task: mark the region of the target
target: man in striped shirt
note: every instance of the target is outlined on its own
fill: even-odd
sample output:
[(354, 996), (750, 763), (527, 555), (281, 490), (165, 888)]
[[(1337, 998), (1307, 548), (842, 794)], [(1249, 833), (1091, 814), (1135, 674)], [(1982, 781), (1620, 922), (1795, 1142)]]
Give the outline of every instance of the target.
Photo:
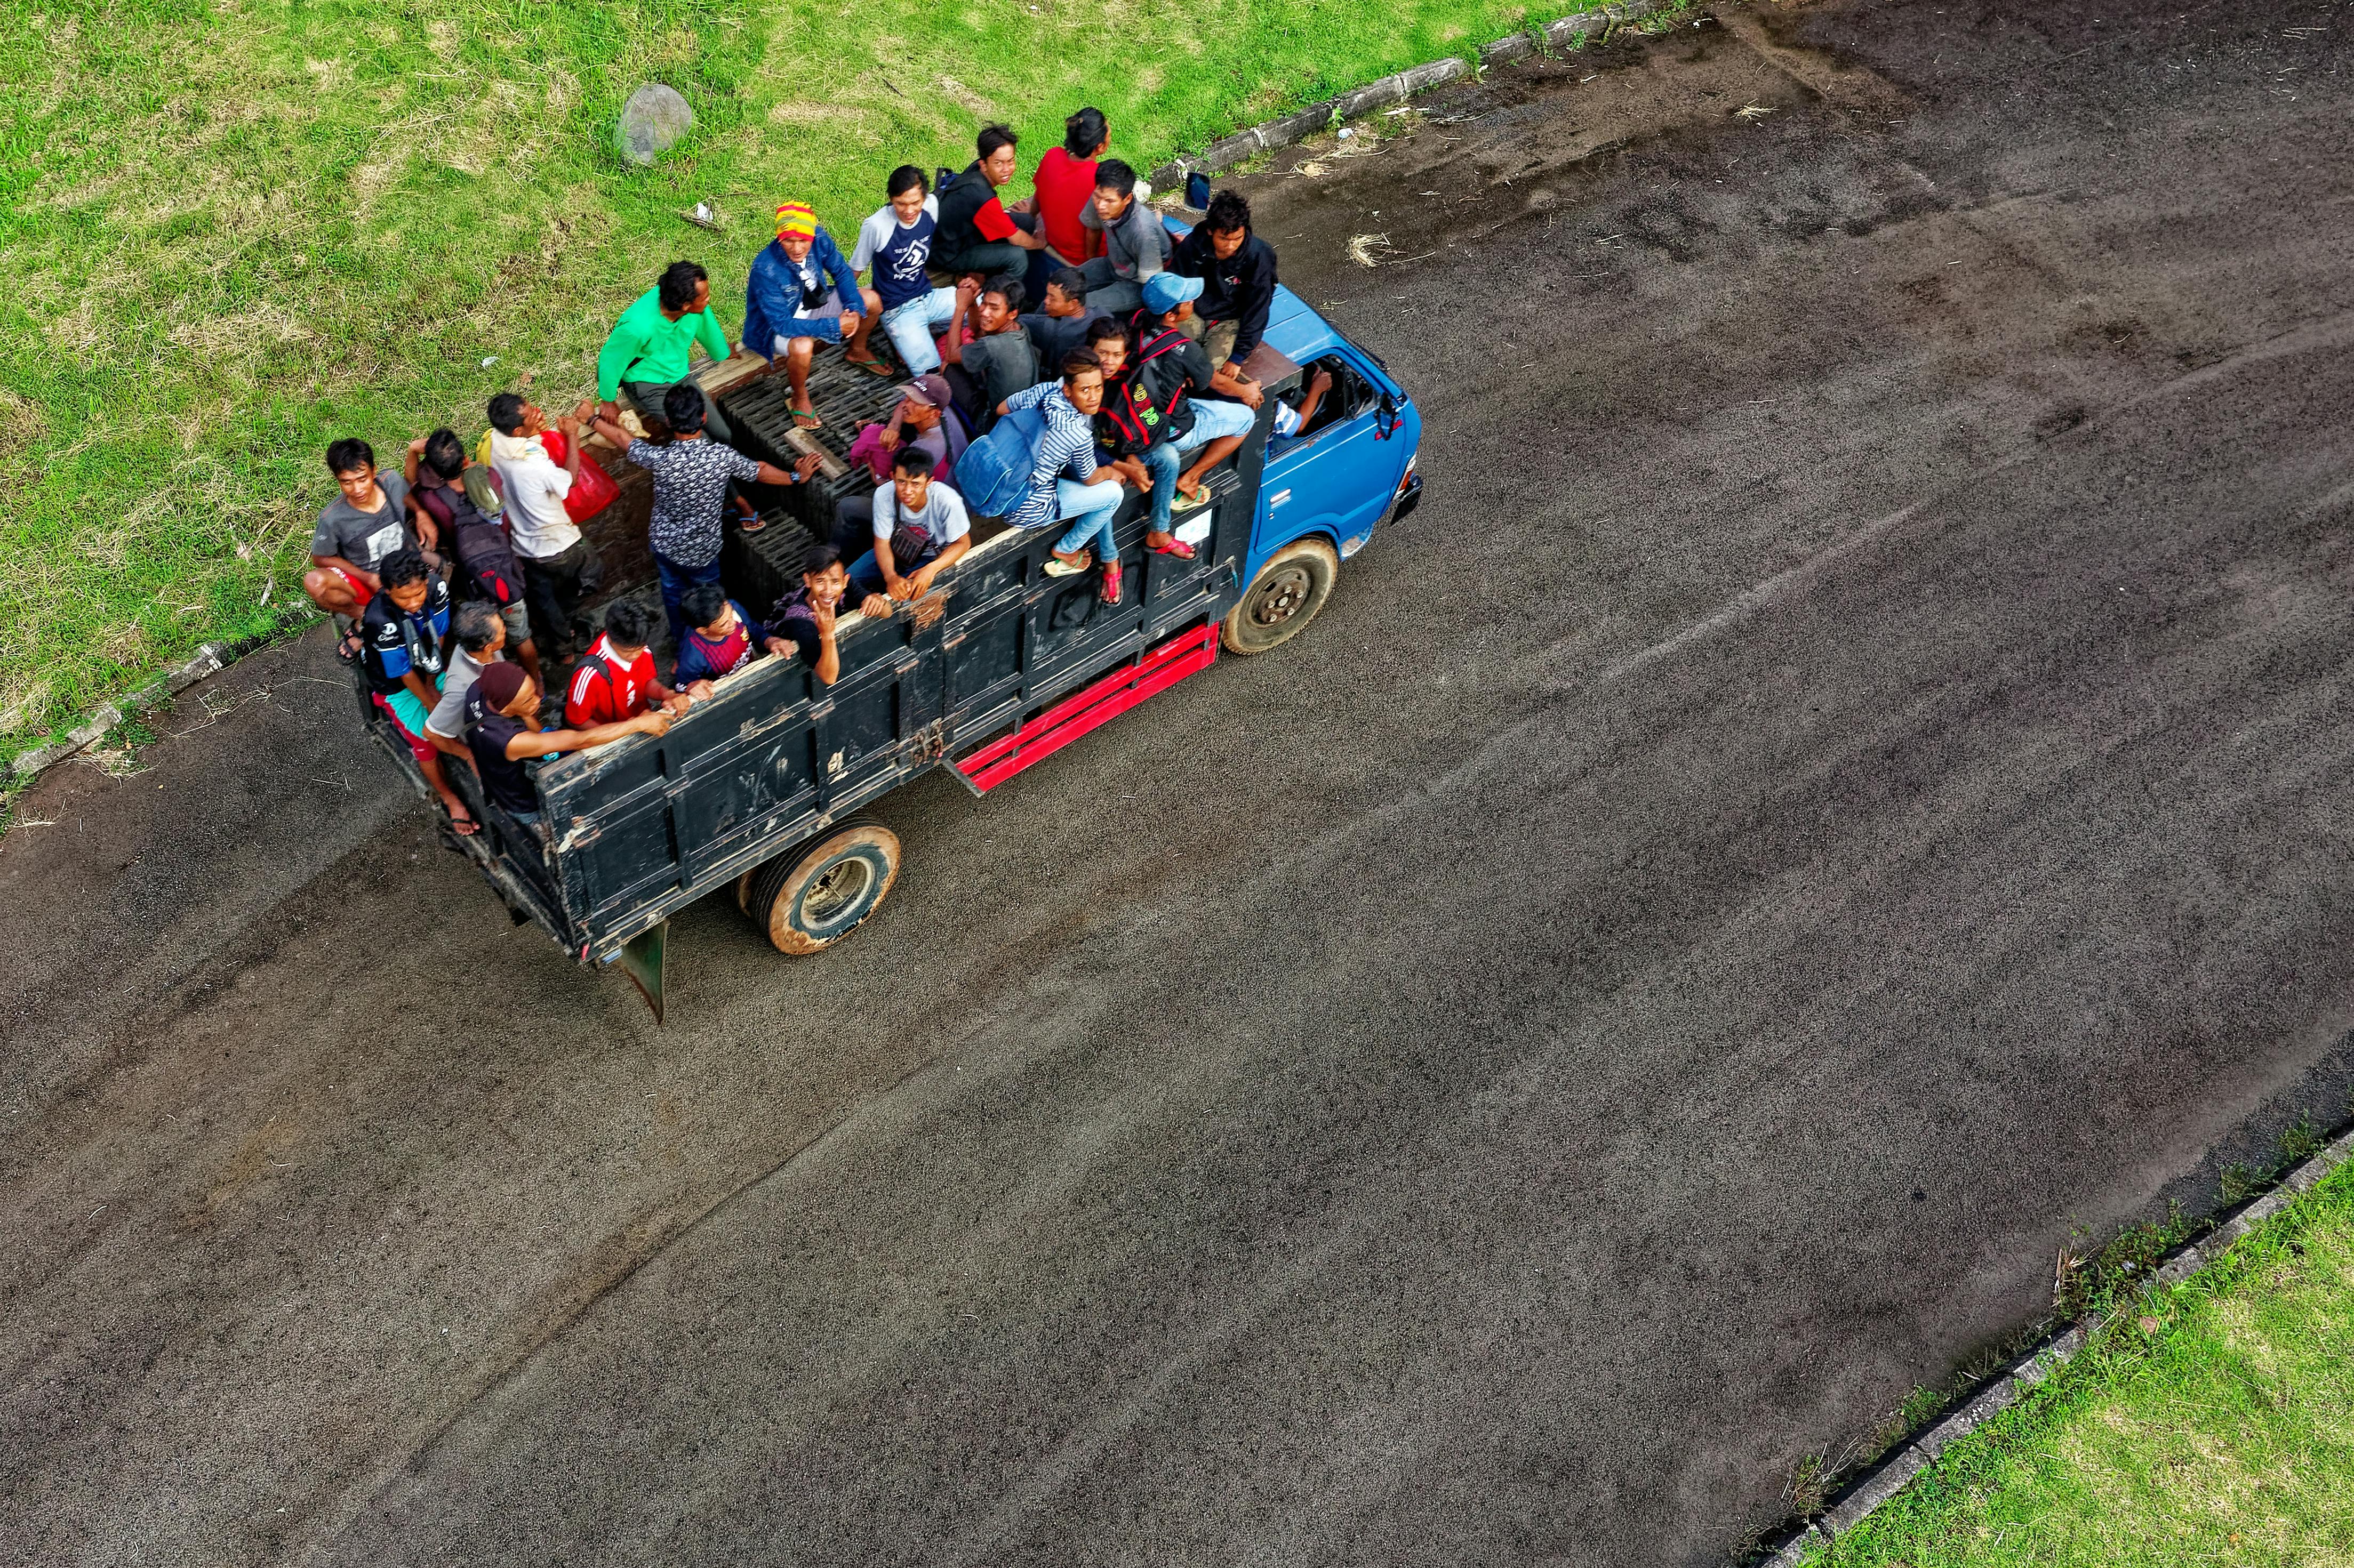
[(1112, 524), (1124, 493), (1118, 469), (1097, 463), (1092, 421), (1103, 400), (1104, 380), (1100, 362), (1089, 349), (1075, 349), (1062, 359), (1060, 382), (1042, 382), (1013, 395), (997, 407), (1000, 417), (1018, 409), (1039, 409), (1046, 427), (1036, 450), (1026, 496), (1006, 520), (1012, 526), (1033, 529), (1046, 527), (1067, 516), (1073, 522), (1055, 547), (1045, 570), (1052, 576), (1067, 576), (1089, 569), (1089, 542), (1097, 544), (1096, 560), (1104, 569), (1103, 603), (1118, 604), (1121, 596), (1120, 568)]

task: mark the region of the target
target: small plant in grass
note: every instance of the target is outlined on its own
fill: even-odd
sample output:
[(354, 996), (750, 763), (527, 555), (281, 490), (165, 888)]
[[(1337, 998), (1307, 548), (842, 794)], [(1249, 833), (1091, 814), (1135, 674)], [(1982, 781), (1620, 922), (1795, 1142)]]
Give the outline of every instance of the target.
[(2320, 1151), (2325, 1145), (2325, 1137), (2306, 1115), (2301, 1115), (2296, 1122), (2280, 1135), (2278, 1146), (2285, 1162), (2291, 1165), (2300, 1163)]
[(2256, 1195), (2263, 1188), (2269, 1173), (2236, 1161), (2226, 1165), (2219, 1176), (2219, 1196), (2225, 1206), (2233, 1206), (2243, 1202)]

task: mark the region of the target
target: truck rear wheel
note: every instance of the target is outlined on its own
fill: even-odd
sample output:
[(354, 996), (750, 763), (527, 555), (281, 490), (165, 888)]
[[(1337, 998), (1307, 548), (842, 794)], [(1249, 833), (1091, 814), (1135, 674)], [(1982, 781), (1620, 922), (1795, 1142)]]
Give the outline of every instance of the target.
[(1228, 615), (1222, 628), (1222, 641), (1229, 652), (1248, 656), (1268, 652), (1297, 634), (1317, 615), (1330, 596), (1338, 574), (1339, 557), (1331, 546), (1321, 539), (1301, 539), (1281, 548), (1268, 560)]
[(901, 855), (900, 840), (888, 830), (872, 822), (854, 822), (755, 870), (738, 885), (739, 905), (780, 952), (794, 955), (815, 954), (848, 935), (877, 909), (895, 884)]

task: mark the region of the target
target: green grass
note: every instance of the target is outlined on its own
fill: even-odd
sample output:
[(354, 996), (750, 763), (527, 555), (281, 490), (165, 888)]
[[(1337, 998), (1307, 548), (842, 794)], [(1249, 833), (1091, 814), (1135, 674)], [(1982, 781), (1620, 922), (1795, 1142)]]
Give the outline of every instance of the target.
[[(2354, 1166), (2346, 1167), (2190, 1280), (2123, 1305), (2119, 1321), (2054, 1380), (1947, 1450), (1899, 1497), (1813, 1560), (1846, 1568), (2058, 1568), (2277, 1567), (2354, 1563)], [(2318, 1145), (2306, 1128), (2297, 1146)]]
[[(962, 164), (979, 123), (1012, 122), (1032, 158), (1059, 138), (1061, 116), (1091, 101), (1112, 117), (1115, 152), (1143, 166), (1271, 114), (1513, 30), (1526, 8), (1497, 0), (982, 0), (895, 6), (844, 1), (752, 8), (682, 1), (150, 0), (41, 8), (11, 2), (0, 19), (0, 754), (22, 750), (212, 639), (263, 630), (297, 588), (310, 518), (330, 493), (320, 453), (333, 436), (363, 435), (387, 461), (408, 438), (445, 421), (478, 429), (484, 399), (527, 374), (554, 395), (584, 389), (610, 319), (673, 258), (710, 266), (729, 327), (739, 325), (743, 275), (779, 199), (808, 198), (843, 236), (880, 202), (882, 176), (897, 162)], [(699, 116), (695, 134), (654, 170), (628, 170), (610, 149), (620, 103), (645, 79), (677, 87)], [(675, 213), (706, 198), (722, 213), (726, 235), (689, 228)], [(1553, 0), (1538, 20), (1591, 3)]]

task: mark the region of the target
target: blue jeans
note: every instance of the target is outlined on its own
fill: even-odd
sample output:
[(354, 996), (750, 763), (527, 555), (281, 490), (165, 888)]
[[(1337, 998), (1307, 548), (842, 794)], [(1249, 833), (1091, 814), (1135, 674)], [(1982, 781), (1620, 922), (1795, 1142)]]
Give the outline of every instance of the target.
[(1057, 515), (1074, 520), (1055, 548), (1066, 555), (1076, 553), (1094, 540), (1100, 540), (1097, 556), (1099, 564), (1116, 563), (1119, 558), (1112, 524), (1126, 492), (1117, 480), (1089, 485), (1066, 477), (1056, 479)]
[(1246, 435), (1256, 422), (1255, 412), (1241, 403), (1187, 399), (1193, 418), (1193, 429), (1173, 441), (1158, 443), (1148, 451), (1143, 461), (1154, 482), (1150, 494), (1150, 514), (1149, 531), (1158, 534), (1170, 533), (1176, 479), (1182, 467), (1182, 458), (1217, 439)]
[(952, 287), (939, 287), (882, 313), (881, 323), (910, 376), (925, 374), (938, 369), (941, 364), (934, 335), (955, 317), (956, 291)]
[(674, 649), (683, 644), (686, 626), (681, 607), (684, 593), (695, 587), (720, 582), (719, 557), (716, 556), (708, 562), (697, 567), (687, 567), (668, 559), (657, 552), (653, 554), (663, 604)]

